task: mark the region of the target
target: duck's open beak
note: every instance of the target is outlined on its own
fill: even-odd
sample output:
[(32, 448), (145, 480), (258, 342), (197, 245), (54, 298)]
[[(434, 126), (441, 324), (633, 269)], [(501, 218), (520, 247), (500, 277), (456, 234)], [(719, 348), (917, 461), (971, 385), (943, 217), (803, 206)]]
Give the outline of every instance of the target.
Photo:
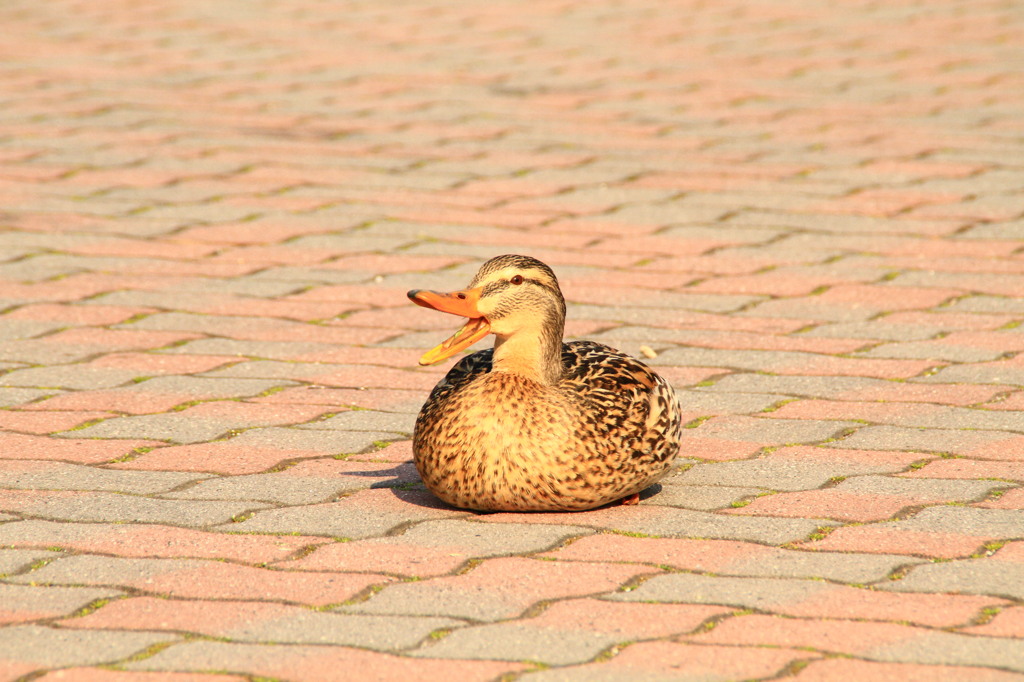
[(459, 329), (455, 334), (424, 354), (419, 361), (419, 365), (429, 365), (438, 363), (460, 352), (486, 336), (490, 330), (490, 323), (478, 310), (477, 305), (483, 288), (476, 288), (448, 293), (420, 290), (409, 291), (407, 295), (413, 302), (420, 306), (469, 318), (468, 322)]

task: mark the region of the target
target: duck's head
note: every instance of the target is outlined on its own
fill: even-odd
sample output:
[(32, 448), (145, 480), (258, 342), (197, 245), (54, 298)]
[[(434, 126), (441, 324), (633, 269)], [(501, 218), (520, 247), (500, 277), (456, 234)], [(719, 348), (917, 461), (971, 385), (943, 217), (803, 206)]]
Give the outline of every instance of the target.
[(452, 336), (423, 355), (419, 361), (421, 365), (429, 365), (445, 360), (492, 333), (498, 337), (498, 345), (515, 338), (526, 346), (533, 345), (560, 348), (565, 316), (565, 303), (556, 278), (550, 267), (531, 257), (512, 255), (497, 256), (484, 263), (466, 289), (449, 293), (421, 290), (411, 290), (407, 296), (415, 303), (421, 306), (466, 317), (469, 321)]

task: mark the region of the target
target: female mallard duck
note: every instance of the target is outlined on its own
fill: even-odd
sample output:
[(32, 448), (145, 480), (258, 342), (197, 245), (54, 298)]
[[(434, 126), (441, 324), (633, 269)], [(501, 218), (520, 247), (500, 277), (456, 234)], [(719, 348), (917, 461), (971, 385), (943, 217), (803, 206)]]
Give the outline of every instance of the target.
[(413, 289), (407, 296), (418, 305), (470, 318), (458, 332), (419, 359), (423, 366), (449, 358), (492, 332), (496, 336), (495, 347), (463, 357), (434, 388), (416, 420), (413, 447), (415, 463), (424, 483), (436, 496), (455, 507), (491, 511), (587, 510), (615, 501), (636, 504), (639, 492), (665, 476), (678, 451), (682, 419), (676, 395), (667, 382), (642, 363), (607, 346), (585, 341), (562, 343), (566, 306), (556, 278), (550, 267), (531, 257), (504, 255), (485, 262), (466, 290), (444, 293)]

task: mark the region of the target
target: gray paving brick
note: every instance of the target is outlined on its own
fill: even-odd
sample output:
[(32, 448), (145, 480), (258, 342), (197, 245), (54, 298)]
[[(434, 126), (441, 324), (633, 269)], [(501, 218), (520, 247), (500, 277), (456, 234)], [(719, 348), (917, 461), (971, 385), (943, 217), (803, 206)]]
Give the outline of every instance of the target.
[(883, 309), (859, 305), (843, 305), (824, 302), (806, 298), (798, 299), (778, 299), (766, 301), (736, 314), (743, 316), (840, 322), (859, 322), (867, 320), (879, 313)]
[(1024, 313), (1024, 299), (982, 294), (978, 294), (959, 299), (944, 309), (953, 312), (994, 313)]
[(992, 489), (1005, 488), (1008, 484), (995, 481), (909, 478), (864, 475), (846, 479), (837, 485), (836, 489), (845, 492), (879, 495), (906, 495), (930, 499), (953, 501), (969, 501), (983, 498)]
[(335, 415), (327, 419), (297, 426), (294, 428), (322, 431), (364, 431), (387, 432), (401, 434), (411, 437), (415, 424), (416, 415), (402, 412), (385, 412), (373, 410), (350, 410)]
[(535, 661), (550, 665), (564, 665), (589, 661), (602, 651), (616, 642), (616, 637), (582, 630), (554, 630), (538, 628), (518, 623), (504, 623), (472, 627), (457, 630), (428, 647), (409, 653), (414, 656), (451, 659), (504, 660)]
[(994, 561), (990, 559), (971, 559), (915, 566), (903, 579), (880, 584), (877, 588), (902, 592), (953, 593), (990, 595), (1019, 600), (1024, 599), (1024, 566), (1018, 563), (1005, 561)]
[[(1013, 538), (1024, 537), (1024, 510), (1014, 509), (991, 509), (961, 506), (942, 505), (923, 509), (912, 517), (886, 526), (904, 530), (944, 533), (956, 533), (973, 536), (993, 538)], [(995, 487), (1006, 486), (997, 482), (992, 482)]]
[[(764, 445), (774, 445), (812, 443), (827, 440), (850, 428), (858, 426), (856, 422), (819, 420), (798, 420), (774, 419), (769, 416), (732, 416), (722, 420), (712, 420), (703, 424), (694, 431), (695, 435), (730, 440), (758, 442)], [(699, 456), (699, 453), (689, 453), (693, 456)]]
[(410, 463), (400, 473), (394, 470), (367, 472), (366, 476), (359, 475), (330, 477), (302, 476), (280, 472), (246, 475), (228, 476), (202, 481), (184, 490), (162, 495), (166, 498), (198, 500), (247, 500), (294, 505), (303, 504), (313, 504), (330, 500), (344, 494), (370, 487), (380, 487), (385, 482), (392, 486), (404, 483), (419, 482), (419, 477)]
[(230, 420), (198, 417), (181, 412), (112, 418), (63, 435), (80, 438), (157, 440), (183, 444), (211, 441), (224, 436), (238, 426), (237, 422)]
[(155, 377), (123, 389), (131, 392), (166, 394), (183, 394), (197, 400), (206, 399), (249, 397), (256, 396), (275, 388), (296, 385), (292, 382), (261, 378), (241, 378), (235, 377), (176, 375)]
[(658, 507), (663, 513), (646, 516), (623, 516), (610, 520), (603, 521), (601, 527), (610, 530), (667, 537), (732, 539), (778, 545), (803, 539), (821, 525), (831, 525), (820, 520), (766, 517), (748, 517), (726, 514), (721, 514), (671, 507)]
[(31, 612), (38, 612), (57, 615), (68, 615), (94, 601), (101, 599), (108, 599), (124, 596), (124, 592), (103, 588), (89, 588), (50, 586), (49, 587), (5, 584), (0, 583), (0, 601), (6, 609)]
[(988, 361), (999, 359), (1004, 351), (993, 349), (986, 349), (948, 344), (903, 342), (884, 344), (864, 352), (856, 353), (855, 357), (878, 358), (919, 359), (965, 363)]
[(296, 608), (284, 617), (244, 624), (225, 633), (229, 639), (246, 642), (269, 642), (277, 644), (318, 644), (345, 645), (387, 651), (406, 649), (416, 646), (434, 630), (463, 626), (463, 621), (444, 618), (405, 616), (391, 616), (308, 611)]
[(58, 629), (32, 625), (6, 627), (4, 637), (0, 638), (0, 659), (29, 663), (45, 668), (84, 665), (97, 665), (119, 661), (160, 642), (173, 642), (180, 638), (173, 634), (130, 631), (84, 630)]
[[(860, 322), (839, 322), (828, 324), (823, 324), (798, 335), (814, 338), (828, 338), (882, 340), (906, 342), (930, 339), (942, 332), (945, 328), (938, 326), (925, 326), (887, 323), (883, 320), (867, 320)], [(881, 357), (899, 357), (887, 355)], [(895, 345), (893, 350), (900, 350)]]
[(427, 581), (392, 584), (366, 601), (338, 609), (343, 612), (388, 615), (408, 615), (444, 617), (489, 622), (517, 617), (524, 610), (521, 604), (508, 602), (496, 593), (479, 590), (456, 590)]
[(12, 407), (26, 404), (43, 397), (52, 395), (59, 392), (54, 390), (35, 389), (27, 388), (15, 388), (3, 386), (0, 389), (0, 407)]
[(264, 358), (286, 360), (302, 355), (322, 354), (334, 349), (332, 345), (317, 343), (306, 343), (294, 341), (261, 341), (224, 338), (206, 338), (191, 341), (187, 343), (165, 351), (175, 354), (235, 356), (241, 358)]
[[(35, 562), (43, 560), (52, 560), (65, 556), (60, 552), (37, 549), (16, 549), (6, 548), (0, 550), (0, 575), (7, 576), (28, 570)], [(0, 527), (0, 533), (9, 526), (17, 524), (6, 524)]]
[(698, 464), (674, 478), (677, 482), (689, 485), (719, 485), (755, 488), (760, 492), (767, 490), (809, 490), (819, 488), (834, 477), (893, 470), (900, 467), (865, 464), (854, 462), (810, 463), (777, 458), (767, 455), (756, 459)]
[(0, 317), (0, 341), (6, 341), (20, 339), (27, 339), (39, 336), (47, 332), (53, 331), (65, 326), (57, 322), (51, 322), (32, 320), (10, 319)]
[(772, 548), (769, 552), (731, 564), (720, 573), (732, 575), (787, 578), (818, 578), (846, 583), (865, 584), (883, 580), (895, 570), (900, 567), (922, 563), (919, 559), (898, 555), (803, 551)]
[(112, 557), (92, 555), (73, 555), (61, 558), (31, 572), (7, 578), (9, 582), (20, 584), (38, 583), (56, 585), (119, 586), (173, 572), (200, 568), (209, 563), (199, 560), (193, 560)]
[[(448, 547), (455, 546), (465, 549), (468, 557), (490, 557), (537, 552), (548, 550), (570, 538), (593, 534), (594, 530), (582, 526), (527, 523), (507, 523), (495, 524), (475, 522), (467, 518), (430, 520), (417, 523), (400, 535), (387, 537), (382, 542), (408, 544), (424, 547)], [(375, 543), (371, 538), (367, 543)]]
[(917, 452), (937, 452), (959, 454), (966, 454), (989, 443), (998, 442), (1006, 439), (1008, 435), (998, 432), (932, 428), (917, 428), (883, 425), (862, 427), (848, 437), (830, 444), (830, 447), (875, 450), (899, 450)]
[(676, 389), (682, 408), (687, 411), (696, 411), (708, 414), (756, 414), (782, 400), (793, 396), (750, 393), (731, 393)]
[(915, 378), (914, 382), (933, 383), (957, 383), (992, 384), (1024, 387), (1024, 368), (1015, 367), (1011, 365), (1003, 365), (995, 363), (987, 365), (971, 364), (946, 367), (926, 377)]
[(202, 475), (174, 472), (128, 471), (84, 466), (60, 462), (49, 462), (26, 466), (22, 464), (9, 470), (0, 461), (0, 488), (114, 491), (141, 494), (163, 492), (188, 482), (203, 479)]
[(708, 511), (729, 507), (733, 501), (759, 494), (763, 489), (749, 487), (685, 485), (670, 479), (666, 479), (661, 482), (661, 489), (653, 496), (642, 501), (643, 504), (674, 506), (689, 509)]
[(860, 655), (871, 660), (900, 662), (904, 663), (958, 666), (976, 666), (1024, 672), (1024, 641), (1018, 638), (987, 637), (937, 631), (924, 631), (916, 637), (901, 642), (874, 647)]
[(40, 497), (36, 502), (24, 505), (21, 510), (27, 515), (54, 520), (82, 521), (160, 523), (190, 527), (199, 527), (225, 522), (247, 510), (265, 508), (266, 505), (250, 502), (173, 500), (103, 492), (85, 492), (67, 497)]
[(377, 444), (398, 439), (395, 433), (372, 431), (338, 431), (303, 429), (279, 427), (253, 428), (232, 439), (232, 445), (250, 445), (258, 447), (273, 447), (283, 449), (306, 450), (328, 454), (353, 454), (365, 452), (377, 448)]
[(444, 506), (425, 491), (410, 490), (401, 492), (404, 498), (412, 501), (415, 506), (404, 511), (378, 511), (368, 515), (355, 496), (336, 502), (300, 507), (259, 511), (247, 520), (216, 529), (235, 532), (295, 533), (356, 539), (382, 535), (414, 521), (432, 518), (455, 518), (469, 514)]
[(635, 589), (627, 592), (617, 592), (603, 597), (612, 601), (713, 604), (771, 611), (784, 604), (812, 599), (815, 595), (832, 590), (832, 586), (825, 582), (809, 580), (764, 578), (743, 578), (712, 576), (688, 573), (673, 573), (673, 574), (654, 576)]
[(27, 387), (77, 389), (95, 389), (108, 388), (125, 384), (140, 373), (132, 370), (83, 366), (79, 365), (59, 365), (48, 367), (38, 367), (10, 372), (1, 379), (7, 387)]

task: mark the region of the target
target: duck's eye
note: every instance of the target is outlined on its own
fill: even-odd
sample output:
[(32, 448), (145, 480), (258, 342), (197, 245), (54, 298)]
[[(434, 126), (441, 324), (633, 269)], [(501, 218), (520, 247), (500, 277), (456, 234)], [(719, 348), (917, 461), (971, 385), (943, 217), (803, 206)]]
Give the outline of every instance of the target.
[(524, 279), (521, 275), (515, 275), (510, 279), (510, 283), (514, 285), (518, 285), (523, 283)]

